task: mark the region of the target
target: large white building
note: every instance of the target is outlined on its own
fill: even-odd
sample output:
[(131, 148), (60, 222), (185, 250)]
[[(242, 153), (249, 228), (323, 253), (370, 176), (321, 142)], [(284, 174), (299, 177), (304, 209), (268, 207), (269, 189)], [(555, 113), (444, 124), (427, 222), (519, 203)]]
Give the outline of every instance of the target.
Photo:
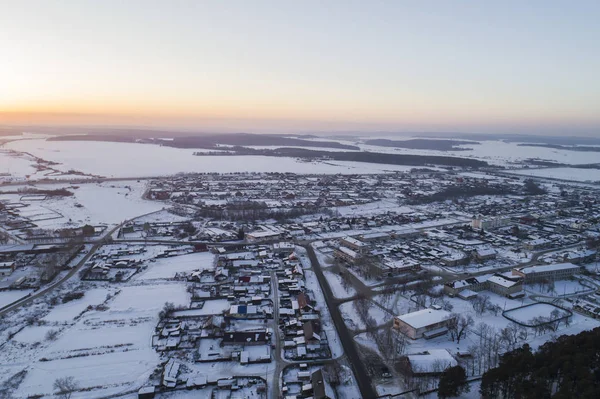
[(511, 222), (509, 218), (503, 217), (489, 218), (485, 218), (481, 215), (473, 216), (471, 225), (473, 229), (480, 230), (489, 230), (497, 228), (504, 227), (510, 224)]
[(422, 310), (395, 317), (394, 319), (393, 328), (399, 331), (412, 339), (416, 339), (424, 337), (429, 338), (446, 333), (446, 327), (451, 316), (450, 312), (442, 310), (430, 309), (424, 309)]

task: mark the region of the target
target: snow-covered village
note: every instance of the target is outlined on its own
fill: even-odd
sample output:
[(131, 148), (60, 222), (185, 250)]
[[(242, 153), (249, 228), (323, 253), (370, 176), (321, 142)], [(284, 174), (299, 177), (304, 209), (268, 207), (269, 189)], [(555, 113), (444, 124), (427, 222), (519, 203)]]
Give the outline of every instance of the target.
[[(482, 375), (500, 364), (502, 355), (526, 344), (534, 349), (565, 336), (600, 327), (600, 275), (596, 257), (600, 241), (598, 183), (527, 173), (527, 161), (480, 167), (432, 165), (362, 174), (353, 166), (340, 173), (335, 164), (315, 162), (331, 171), (287, 173), (262, 171), (226, 173), (192, 172), (157, 177), (148, 162), (148, 176), (126, 177), (103, 176), (93, 163), (76, 170), (67, 158), (57, 162), (34, 150), (44, 139), (37, 136), (8, 142), (2, 154), (5, 160), (18, 159), (0, 185), (0, 348), (0, 396), (10, 398), (45, 398), (67, 390), (73, 399), (120, 398), (359, 398), (434, 397), (446, 369), (462, 366), (472, 397), (478, 397)], [(34, 148), (26, 152), (10, 147), (19, 145)]]
[(89, 0), (0, 0), (0, 399), (599, 399), (600, 387), (600, 0), (461, 1)]

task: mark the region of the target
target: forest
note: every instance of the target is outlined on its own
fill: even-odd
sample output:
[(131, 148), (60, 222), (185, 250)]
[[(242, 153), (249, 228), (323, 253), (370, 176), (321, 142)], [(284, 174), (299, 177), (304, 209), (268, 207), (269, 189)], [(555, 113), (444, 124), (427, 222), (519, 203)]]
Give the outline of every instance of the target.
[(221, 152), (207, 153), (195, 153), (194, 155), (201, 156), (224, 155), (252, 155), (299, 158), (305, 160), (315, 160), (349, 161), (382, 164), (416, 166), (438, 165), (456, 167), (471, 167), (476, 168), (488, 166), (488, 162), (469, 158), (429, 155), (395, 154), (371, 152), (347, 151), (336, 152), (304, 149), (300, 148), (290, 148), (264, 149), (260, 150), (242, 147), (233, 147), (230, 152), (226, 153)]
[(365, 140), (365, 144), (369, 145), (387, 147), (428, 150), (447, 151), (461, 151), (468, 150), (468, 148), (457, 147), (463, 145), (479, 145), (479, 142), (471, 141), (446, 140), (444, 139), (419, 139), (399, 140), (379, 139)]
[(502, 355), (498, 366), (489, 370), (483, 374), (480, 391), (483, 398), (504, 398), (541, 399), (545, 398), (562, 399), (572, 398), (589, 399), (600, 397), (600, 334), (600, 327), (590, 331), (585, 331), (577, 335), (563, 335), (552, 341), (546, 342), (535, 353), (528, 344)]

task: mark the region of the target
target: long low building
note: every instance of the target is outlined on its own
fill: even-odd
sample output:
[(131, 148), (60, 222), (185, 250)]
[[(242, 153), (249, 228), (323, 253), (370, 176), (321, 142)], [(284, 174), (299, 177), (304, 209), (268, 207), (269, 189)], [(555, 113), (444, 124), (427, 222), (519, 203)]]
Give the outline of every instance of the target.
[(340, 244), (345, 247), (349, 248), (356, 252), (361, 253), (362, 253), (367, 250), (369, 246), (365, 243), (355, 238), (351, 237), (347, 236), (349, 237), (345, 237), (340, 240)]
[[(522, 278), (519, 276), (494, 273), (496, 274), (472, 277), (462, 280), (457, 280), (450, 282), (444, 284), (444, 292), (451, 296), (458, 296), (464, 299), (465, 295), (460, 295), (462, 292), (467, 290), (475, 293), (481, 291), (488, 290), (500, 295), (507, 297), (512, 297), (522, 292)], [(468, 295), (469, 299), (473, 297), (473, 295)]]
[(571, 263), (557, 263), (559, 264), (541, 265), (531, 266), (513, 269), (512, 274), (523, 278), (526, 283), (531, 282), (549, 279), (550, 280), (558, 280), (567, 278), (581, 271), (580, 267)]
[(340, 259), (347, 262), (352, 264), (356, 262), (361, 256), (360, 254), (356, 252), (349, 248), (342, 246), (338, 247), (340, 248), (335, 248), (334, 251), (334, 256), (336, 259)]
[(394, 319), (393, 328), (399, 331), (412, 339), (416, 339), (424, 337), (432, 337), (430, 333), (442, 334), (446, 332), (446, 327), (451, 316), (450, 312), (442, 310), (430, 309), (424, 309), (422, 310), (395, 317)]

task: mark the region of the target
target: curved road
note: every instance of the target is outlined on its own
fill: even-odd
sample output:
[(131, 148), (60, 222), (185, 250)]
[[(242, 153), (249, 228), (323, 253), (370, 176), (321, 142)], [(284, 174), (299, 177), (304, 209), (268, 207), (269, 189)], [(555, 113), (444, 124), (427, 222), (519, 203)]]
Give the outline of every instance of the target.
[(59, 280), (54, 282), (31, 295), (23, 298), (17, 302), (0, 311), (0, 317), (22, 306), (29, 304), (54, 289), (59, 287), (76, 274), (98, 249), (101, 246), (105, 243), (106, 239), (111, 237), (115, 232), (125, 224), (137, 218), (149, 215), (158, 211), (154, 211), (149, 213), (137, 216), (132, 219), (124, 221), (109, 231), (101, 238), (93, 242), (93, 245), (89, 252), (64, 276)]

